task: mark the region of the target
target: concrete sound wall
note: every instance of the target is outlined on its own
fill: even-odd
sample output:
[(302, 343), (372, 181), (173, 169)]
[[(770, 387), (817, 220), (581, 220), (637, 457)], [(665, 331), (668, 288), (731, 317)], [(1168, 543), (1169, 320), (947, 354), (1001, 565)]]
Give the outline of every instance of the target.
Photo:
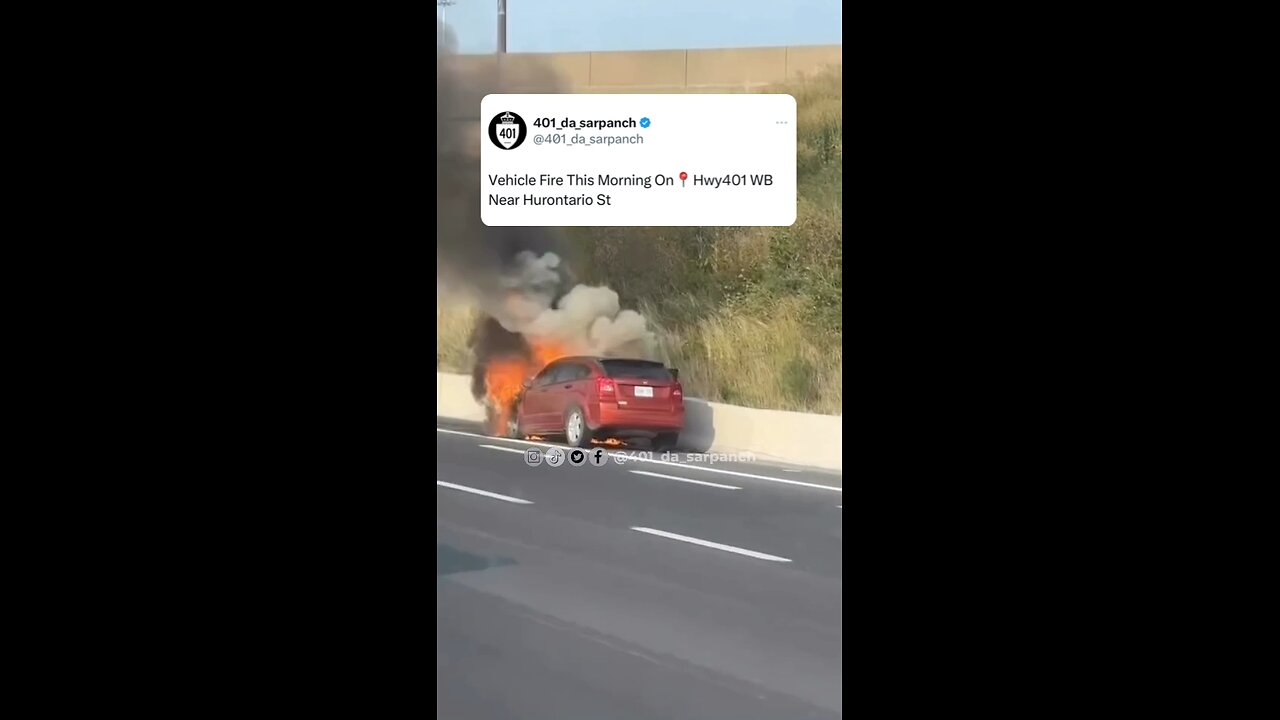
[(826, 66), (842, 66), (842, 45), (721, 49), (559, 53), (512, 53), (500, 55), (460, 55), (448, 59), (462, 71), (486, 77), (499, 76), (505, 92), (596, 92), (619, 93), (728, 92), (749, 90), (816, 73)]
[[(762, 458), (836, 470), (842, 470), (842, 417), (749, 408), (689, 398), (685, 400), (686, 420), (680, 443), (681, 449), (730, 453), (750, 452)], [(437, 372), (437, 416), (483, 422), (483, 408), (470, 397), (470, 376)]]

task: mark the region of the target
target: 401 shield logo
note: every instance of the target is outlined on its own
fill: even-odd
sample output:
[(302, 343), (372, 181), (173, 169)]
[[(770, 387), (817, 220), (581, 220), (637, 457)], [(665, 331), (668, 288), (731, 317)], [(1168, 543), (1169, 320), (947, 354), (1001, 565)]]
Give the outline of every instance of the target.
[(524, 141), (527, 135), (527, 127), (523, 119), (517, 114), (507, 111), (494, 116), (489, 126), (488, 133), (490, 139), (498, 148), (506, 150), (515, 149)]

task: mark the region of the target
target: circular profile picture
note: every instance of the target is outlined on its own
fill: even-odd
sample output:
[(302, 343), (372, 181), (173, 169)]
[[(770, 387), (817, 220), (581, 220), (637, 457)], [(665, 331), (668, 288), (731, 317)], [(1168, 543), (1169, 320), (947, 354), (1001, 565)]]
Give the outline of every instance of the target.
[(523, 119), (517, 114), (510, 112), (504, 112), (494, 116), (489, 125), (488, 134), (490, 139), (498, 148), (506, 150), (515, 149), (524, 141), (527, 135), (527, 127)]

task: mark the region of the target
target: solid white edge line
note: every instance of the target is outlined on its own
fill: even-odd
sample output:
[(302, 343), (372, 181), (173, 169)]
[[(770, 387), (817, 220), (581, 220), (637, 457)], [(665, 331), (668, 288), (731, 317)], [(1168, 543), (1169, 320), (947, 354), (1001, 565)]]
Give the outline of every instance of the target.
[(486, 448), (501, 451), (516, 453), (523, 455), (525, 451), (517, 449), (487, 444), (479, 444), (478, 446), (482, 448)]
[[(702, 466), (691, 464), (674, 463), (666, 461), (634, 458), (627, 457), (627, 462), (644, 462), (671, 466), (686, 469), (717, 473), (762, 480), (792, 485), (837, 492), (842, 492), (842, 488), (813, 483), (804, 482)], [(549, 443), (503, 438), (497, 438), (469, 432), (438, 428), (436, 432), (507, 442), (546, 447), (563, 447), (553, 443)], [(617, 453), (610, 453), (612, 457)]]
[(532, 501), (525, 500), (478, 489), (437, 480), (437, 485), (490, 498), (518, 504), (533, 504)]
[(688, 483), (729, 490), (740, 490), (740, 487), (720, 484), (668, 475), (638, 470), (631, 470), (630, 473), (646, 476), (668, 479)]
[(711, 548), (764, 560), (779, 562), (792, 562), (790, 559), (750, 550), (691, 537), (645, 527), (632, 527), (631, 529), (640, 532)]
[(489, 436), (484, 436), (474, 433), (464, 431), (460, 431), (441, 428), (436, 428), (437, 432), (466, 436), (475, 437), (487, 437)]

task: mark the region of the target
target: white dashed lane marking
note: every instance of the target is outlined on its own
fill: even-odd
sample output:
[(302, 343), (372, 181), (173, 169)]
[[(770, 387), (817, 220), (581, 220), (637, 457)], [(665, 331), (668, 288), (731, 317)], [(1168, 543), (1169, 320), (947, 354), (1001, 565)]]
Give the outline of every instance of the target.
[(679, 541), (760, 559), (776, 562), (791, 562), (790, 559), (746, 549), (714, 542), (645, 527), (632, 527), (631, 529), (644, 533)]
[(709, 482), (650, 472), (637, 470), (630, 470), (631, 473), (645, 476), (661, 478), (687, 483), (729, 490), (740, 490), (740, 487)]
[(443, 487), (486, 497), (517, 504), (533, 504), (531, 501), (460, 485), (437, 480), (437, 485)]

